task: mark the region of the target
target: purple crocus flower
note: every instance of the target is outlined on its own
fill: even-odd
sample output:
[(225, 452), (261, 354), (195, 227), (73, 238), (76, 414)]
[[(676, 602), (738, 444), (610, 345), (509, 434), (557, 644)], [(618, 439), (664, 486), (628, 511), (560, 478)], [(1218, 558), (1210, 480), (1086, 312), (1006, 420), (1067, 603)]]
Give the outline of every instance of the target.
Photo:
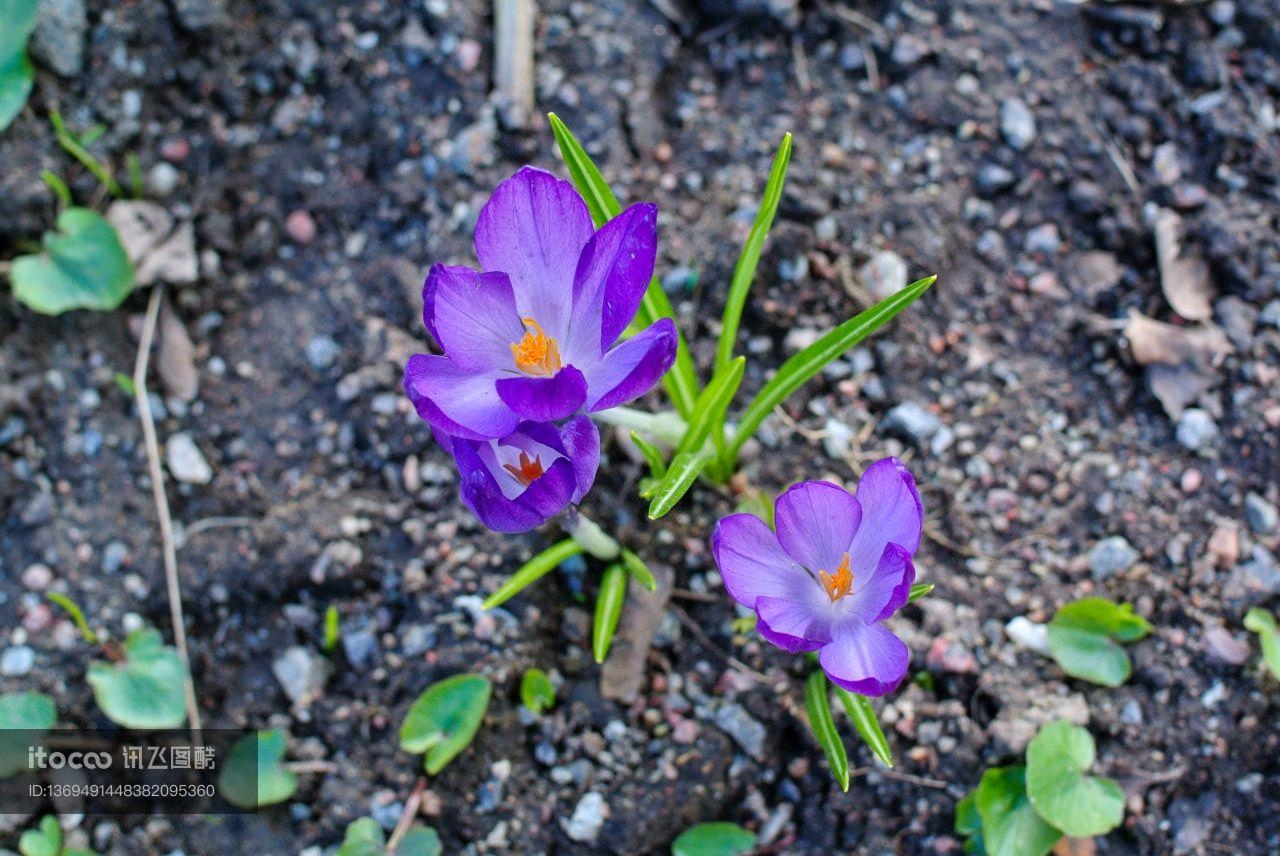
[(502, 532), (522, 532), (535, 528), (570, 504), (579, 502), (591, 487), (598, 467), (600, 442), (598, 430), (588, 417), (579, 415), (558, 428), (548, 423), (522, 422), (509, 434), (498, 440), (474, 440), (436, 432), (437, 439), (454, 457), (460, 472), (460, 494), (463, 501), (489, 529)]
[(405, 369), (405, 389), (421, 416), (440, 432), (475, 440), (505, 438), (523, 421), (558, 421), (584, 410), (589, 413), (617, 406), (644, 394), (671, 367), (678, 340), (674, 324), (665, 318), (619, 344), (618, 339), (634, 317), (652, 275), (656, 251), (656, 205), (635, 204), (595, 231), (586, 205), (571, 184), (527, 165), (498, 186), (480, 213), (474, 235), (475, 252), (485, 272), (437, 264), (431, 268), (424, 289), (424, 322), (444, 354), (412, 356)]
[(915, 574), (912, 557), (921, 542), (922, 506), (913, 478), (899, 459), (886, 458), (866, 469), (854, 496), (838, 485), (822, 481), (801, 482), (782, 493), (775, 502), (776, 533), (755, 515), (737, 513), (719, 521), (712, 537), (713, 552), (727, 590), (735, 600), (756, 612), (758, 630), (770, 643), (792, 652), (818, 651), (819, 663), (833, 682), (852, 692), (870, 696), (884, 695), (896, 688), (906, 674), (910, 657), (906, 644), (880, 623), (907, 602)]

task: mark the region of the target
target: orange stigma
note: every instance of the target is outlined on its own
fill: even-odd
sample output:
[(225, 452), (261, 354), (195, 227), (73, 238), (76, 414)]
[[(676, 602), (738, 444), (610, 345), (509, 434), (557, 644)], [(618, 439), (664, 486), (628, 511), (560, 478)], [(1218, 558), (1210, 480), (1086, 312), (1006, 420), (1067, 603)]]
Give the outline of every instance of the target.
[(819, 581), (833, 603), (850, 593), (855, 578), (849, 567), (849, 557), (846, 553), (834, 574), (819, 570)]
[(540, 458), (536, 456), (531, 460), (526, 452), (520, 451), (518, 465), (506, 464), (502, 466), (526, 488), (544, 473)]
[(555, 339), (547, 336), (537, 322), (530, 316), (521, 320), (527, 329), (521, 341), (510, 345), (516, 368), (529, 375), (540, 377), (549, 377), (555, 375), (562, 366), (558, 345)]

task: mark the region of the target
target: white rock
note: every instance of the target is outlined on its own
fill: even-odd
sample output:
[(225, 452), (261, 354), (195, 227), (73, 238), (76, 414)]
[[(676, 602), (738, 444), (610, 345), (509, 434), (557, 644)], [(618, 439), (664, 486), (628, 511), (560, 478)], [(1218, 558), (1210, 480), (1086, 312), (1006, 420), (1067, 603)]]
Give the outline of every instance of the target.
[(174, 478), (180, 482), (191, 484), (209, 484), (213, 478), (213, 470), (190, 435), (185, 433), (179, 433), (171, 436), (166, 444), (166, 460), (168, 467)]
[(561, 819), (561, 825), (567, 835), (574, 841), (586, 843), (595, 842), (602, 826), (609, 813), (608, 805), (600, 793), (592, 791), (583, 795), (574, 810), (572, 817), (567, 822)]
[(1005, 632), (1014, 643), (1022, 647), (1042, 655), (1048, 656), (1050, 652), (1047, 640), (1047, 625), (1042, 624), (1032, 621), (1024, 616), (1017, 616), (1008, 622), (1005, 627)]

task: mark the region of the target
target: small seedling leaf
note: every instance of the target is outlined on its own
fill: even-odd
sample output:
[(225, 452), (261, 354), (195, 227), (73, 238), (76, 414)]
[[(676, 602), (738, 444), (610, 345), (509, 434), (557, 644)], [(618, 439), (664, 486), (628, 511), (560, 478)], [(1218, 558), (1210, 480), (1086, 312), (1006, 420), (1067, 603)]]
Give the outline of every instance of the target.
[(1051, 826), (1038, 814), (1028, 798), (1026, 787), (1026, 770), (1021, 765), (988, 769), (983, 775), (978, 788), (973, 795), (974, 805), (980, 819), (983, 845), (988, 856), (1045, 856), (1062, 836), (1061, 832)]
[(1063, 721), (1056, 721), (1043, 727), (1027, 748), (1026, 790), (1032, 804), (1043, 819), (1071, 837), (1087, 837), (1102, 835), (1119, 826), (1123, 819), (1125, 803), (1124, 793), (1114, 780), (1086, 775), (1095, 759), (1095, 740), (1085, 728)]
[(684, 453), (674, 457), (666, 474), (652, 489), (650, 493), (651, 502), (648, 514), (650, 520), (659, 519), (672, 509), (690, 488), (698, 476), (711, 460), (711, 456), (707, 454)]
[(59, 823), (56, 817), (50, 815), (42, 818), (37, 829), (25, 831), (20, 837), (18, 845), (19, 851), (23, 856), (60, 856), (62, 852), (63, 834)]
[(414, 754), (425, 753), (424, 764), (427, 774), (434, 776), (470, 745), (481, 724), (490, 700), (492, 686), (489, 678), (476, 674), (459, 674), (435, 683), (424, 692), (409, 709), (400, 732), (401, 749)]
[(734, 823), (723, 822), (699, 823), (685, 831), (672, 843), (672, 856), (738, 856), (751, 850), (756, 844), (756, 835)]
[(1090, 597), (1074, 602), (1059, 609), (1048, 626), (1047, 634), (1050, 653), (1068, 675), (1111, 687), (1118, 687), (1128, 680), (1132, 670), (1130, 658), (1119, 642), (1131, 642), (1143, 638), (1151, 631), (1151, 625), (1142, 617), (1134, 614), (1129, 604), (1119, 605), (1102, 598)]
[(218, 778), (221, 793), (227, 801), (241, 808), (253, 808), (281, 803), (293, 796), (298, 786), (297, 776), (283, 766), (287, 740), (284, 730), (272, 729), (251, 734), (241, 738), (232, 745)]
[(893, 767), (892, 752), (869, 699), (864, 696), (850, 692), (841, 687), (833, 685), (844, 708), (859, 735), (876, 757), (888, 767)]
[(1280, 680), (1280, 631), (1275, 618), (1270, 612), (1258, 607), (1250, 609), (1244, 618), (1244, 627), (1258, 635), (1262, 651), (1263, 661), (1276, 679)]
[(164, 645), (159, 631), (151, 628), (141, 628), (130, 634), (125, 641), (123, 661), (116, 663), (97, 661), (90, 664), (87, 677), (99, 705), (108, 718), (125, 727), (143, 729), (171, 728), (180, 726), (186, 718), (184, 690), (187, 674), (181, 657), (175, 648)]
[(832, 772), (843, 791), (847, 792), (849, 785), (849, 765), (845, 748), (835, 727), (830, 707), (828, 693), (828, 679), (822, 670), (814, 670), (807, 679), (805, 690), (805, 701), (810, 727), (815, 739), (822, 748), (826, 756)]
[(53, 699), (43, 693), (24, 691), (0, 695), (0, 778), (5, 778), (28, 768), (27, 749), (32, 740), (43, 736), (55, 723), (56, 711)]
[(95, 645), (99, 642), (97, 635), (90, 627), (81, 608), (69, 597), (57, 592), (48, 592), (45, 597), (66, 611), (79, 631), (82, 637), (88, 644)]
[(550, 709), (555, 704), (556, 694), (554, 686), (546, 672), (537, 668), (530, 668), (523, 675), (520, 688), (521, 700), (524, 706), (536, 714), (541, 714)]
[(517, 570), (515, 574), (483, 603), (483, 609), (491, 609), (500, 605), (551, 571), (567, 559), (584, 552), (584, 548), (570, 537), (555, 544), (536, 555)]
[(623, 548), (621, 552), (622, 564), (629, 575), (635, 579), (648, 591), (652, 592), (657, 590), (658, 584), (656, 579), (641, 558), (633, 551)]
[(336, 605), (330, 604), (327, 608), (324, 616), (323, 629), (322, 649), (326, 654), (330, 654), (335, 650), (340, 638), (340, 615)]
[(609, 566), (604, 573), (597, 599), (592, 632), (592, 643), (593, 655), (597, 663), (603, 663), (607, 656), (620, 620), (627, 590), (628, 576), (622, 564), (617, 563)]
[(75, 309), (111, 310), (120, 305), (134, 288), (134, 269), (114, 229), (96, 212), (82, 208), (67, 208), (57, 218), (57, 231), (44, 233), (44, 252), (14, 259), (11, 275), (15, 297), (36, 312), (52, 315)]

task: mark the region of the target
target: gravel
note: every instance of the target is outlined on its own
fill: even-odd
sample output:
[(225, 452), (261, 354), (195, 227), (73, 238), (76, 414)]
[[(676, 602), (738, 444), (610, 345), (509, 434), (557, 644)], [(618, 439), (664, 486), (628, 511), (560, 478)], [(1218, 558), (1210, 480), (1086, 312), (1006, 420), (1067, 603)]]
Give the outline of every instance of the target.
[(765, 758), (765, 744), (767, 733), (765, 726), (751, 716), (740, 704), (728, 703), (720, 706), (716, 711), (714, 717), (715, 725), (727, 734), (749, 755), (758, 760)]
[(37, 59), (63, 77), (71, 78), (80, 74), (84, 63), (84, 44), (88, 26), (87, 14), (84, 0), (40, 0), (37, 24), (30, 43), (31, 52)]
[(166, 461), (169, 469), (175, 479), (183, 483), (205, 485), (211, 482), (214, 474), (211, 467), (190, 435), (186, 433), (178, 433), (171, 436), (166, 444)]
[(571, 817), (566, 821), (561, 819), (561, 825), (568, 837), (580, 843), (592, 843), (597, 840), (602, 826), (609, 813), (608, 806), (601, 794), (593, 790), (583, 795), (577, 804)]
[(1099, 541), (1090, 551), (1088, 555), (1089, 568), (1095, 580), (1103, 581), (1130, 569), (1137, 561), (1138, 553), (1123, 536), (1112, 536)]
[(296, 705), (304, 707), (321, 691), (331, 671), (331, 666), (327, 660), (311, 650), (301, 646), (292, 646), (273, 662), (272, 670), (289, 699)]
[(1275, 505), (1269, 502), (1261, 495), (1255, 492), (1249, 492), (1246, 496), (1244, 504), (1245, 517), (1250, 529), (1257, 535), (1269, 535), (1275, 533), (1280, 526), (1280, 512)]
[(0, 675), (15, 677), (27, 675), (33, 669), (35, 662), (35, 650), (28, 645), (15, 645), (5, 650), (0, 656)]
[(1190, 408), (1185, 410), (1179, 419), (1175, 432), (1176, 439), (1185, 447), (1194, 451), (1199, 451), (1212, 444), (1218, 437), (1218, 428), (1211, 415), (1206, 411), (1196, 408)]
[(1002, 134), (1007, 144), (1016, 150), (1025, 150), (1035, 141), (1037, 133), (1035, 118), (1025, 103), (1021, 99), (1011, 98), (1002, 102), (999, 113), (999, 121)]
[(920, 404), (908, 401), (893, 407), (881, 422), (880, 429), (889, 434), (910, 440), (917, 445), (924, 446), (942, 426), (941, 420)]

